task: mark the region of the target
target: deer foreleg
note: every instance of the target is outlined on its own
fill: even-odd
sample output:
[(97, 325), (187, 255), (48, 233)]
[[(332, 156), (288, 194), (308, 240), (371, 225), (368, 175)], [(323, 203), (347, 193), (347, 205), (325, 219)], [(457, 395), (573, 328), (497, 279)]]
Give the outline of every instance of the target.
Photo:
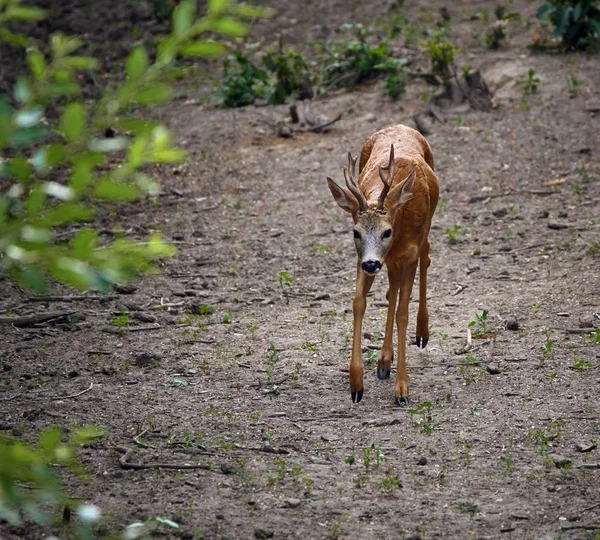
[(353, 335), (352, 350), (350, 362), (350, 385), (352, 401), (357, 403), (361, 401), (363, 394), (363, 378), (364, 372), (362, 358), (362, 325), (367, 303), (366, 298), (369, 291), (374, 280), (374, 276), (370, 276), (361, 270), (359, 261), (357, 268), (356, 292), (353, 304)]
[(396, 307), (398, 298), (399, 284), (399, 275), (398, 270), (388, 267), (388, 271), (389, 285), (386, 297), (388, 304), (388, 309), (384, 339), (378, 363), (377, 375), (379, 379), (388, 379), (390, 376), (391, 366), (393, 359), (393, 345), (394, 323)]
[(408, 310), (411, 293), (417, 266), (417, 260), (404, 268), (401, 276), (400, 293), (400, 299), (396, 319), (398, 330), (398, 363), (395, 384), (395, 401), (396, 405), (408, 405), (408, 379), (406, 367), (406, 337), (408, 321)]
[(426, 348), (429, 338), (429, 322), (427, 303), (427, 271), (431, 261), (429, 255), (430, 244), (428, 240), (425, 241), (419, 255), (419, 305), (417, 317), (416, 334), (416, 346)]

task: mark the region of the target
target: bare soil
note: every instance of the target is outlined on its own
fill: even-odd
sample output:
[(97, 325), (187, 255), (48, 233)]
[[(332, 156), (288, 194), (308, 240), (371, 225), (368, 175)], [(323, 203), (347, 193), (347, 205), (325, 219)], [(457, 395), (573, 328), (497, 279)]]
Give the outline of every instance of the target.
[[(400, 102), (383, 97), (379, 82), (320, 98), (314, 106), (331, 116), (342, 111), (343, 119), (324, 134), (298, 133), (290, 140), (276, 137), (277, 126), (287, 115), (287, 106), (224, 110), (199, 99), (197, 85), (182, 88), (181, 99), (155, 112), (173, 131), (192, 159), (180, 166), (157, 170), (165, 193), (157, 200), (100, 209), (99, 227), (122, 227), (140, 238), (156, 227), (177, 244), (178, 255), (161, 263), (161, 275), (138, 279), (132, 292), (99, 298), (35, 301), (2, 277), (0, 313), (18, 315), (72, 309), (73, 316), (27, 328), (0, 326), (0, 429), (32, 441), (45, 426), (100, 425), (105, 436), (80, 451), (91, 478), (88, 484), (69, 479), (69, 488), (76, 497), (101, 507), (105, 518), (99, 536), (156, 515), (179, 523), (177, 534), (164, 530), (158, 536), (189, 538), (507, 538), (598, 538), (600, 527), (600, 350), (591, 331), (600, 324), (600, 173), (598, 146), (600, 69), (597, 55), (535, 55), (525, 48), (537, 26), (534, 4), (517, 0), (510, 9), (522, 14), (505, 47), (495, 52), (485, 50), (470, 37), (484, 25), (471, 17), (494, 2), (434, 3), (433, 16), (445, 5), (453, 19), (451, 37), (460, 45), (459, 64), (482, 65), (497, 96), (492, 112), (448, 111), (427, 137), (434, 154), (442, 194), (431, 233), (432, 249), (428, 297), (432, 337), (426, 350), (408, 347), (411, 407), (393, 406), (393, 380), (376, 379), (376, 361), (385, 321), (386, 276), (379, 277), (370, 296), (365, 326), (365, 398), (353, 406), (347, 382), (355, 258), (349, 218), (337, 207), (326, 187), (326, 174), (340, 180), (347, 150), (357, 153), (370, 133), (394, 123), (408, 123), (423, 107), (424, 81), (412, 81)], [(387, 2), (354, 2), (278, 2), (270, 19), (256, 23), (247, 41), (273, 44), (281, 33), (291, 47), (304, 48), (314, 39), (329, 39), (342, 22), (376, 22), (387, 17)], [(524, 92), (514, 81), (532, 67), (541, 79), (538, 89), (519, 107)], [(467, 326), (484, 310), (488, 311), (485, 331), (465, 354)], [(32, 526), (16, 528), (0, 524), (2, 538), (42, 538), (43, 532)], [(125, 463), (201, 464), (204, 469), (126, 469)], [(403, 13), (412, 20), (426, 17), (418, 2), (407, 1)], [(566, 91), (568, 73), (583, 81), (574, 98)], [(409, 340), (414, 341), (416, 294), (410, 311)], [(292, 283), (279, 282), (279, 272), (287, 272)], [(73, 295), (56, 286), (52, 295)], [(416, 55), (425, 71), (427, 58)]]

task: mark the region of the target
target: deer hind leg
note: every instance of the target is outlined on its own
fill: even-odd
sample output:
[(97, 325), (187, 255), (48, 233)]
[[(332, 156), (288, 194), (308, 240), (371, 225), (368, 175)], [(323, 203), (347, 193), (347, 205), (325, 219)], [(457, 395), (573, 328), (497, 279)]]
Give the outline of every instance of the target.
[(362, 325), (367, 302), (366, 298), (374, 280), (374, 276), (370, 276), (361, 270), (359, 261), (357, 268), (356, 292), (353, 304), (353, 335), (352, 350), (350, 362), (350, 385), (352, 401), (357, 403), (361, 401), (363, 394), (363, 378), (364, 372), (362, 358), (362, 346), (361, 342), (362, 332)]
[(408, 308), (417, 266), (417, 261), (406, 266), (401, 274), (400, 293), (400, 299), (398, 309), (396, 315), (396, 320), (398, 328), (398, 363), (395, 384), (395, 403), (402, 406), (408, 404), (408, 379), (406, 367), (406, 337), (408, 322)]
[(390, 378), (391, 366), (394, 354), (393, 349), (394, 321), (399, 289), (399, 274), (397, 269), (388, 267), (388, 271), (389, 285), (386, 297), (388, 302), (388, 309), (384, 339), (378, 363), (377, 375), (379, 379), (386, 379)]
[(429, 320), (427, 304), (427, 271), (431, 261), (429, 256), (430, 242), (426, 239), (420, 252), (419, 259), (419, 305), (417, 317), (416, 334), (416, 346), (425, 348), (429, 340)]

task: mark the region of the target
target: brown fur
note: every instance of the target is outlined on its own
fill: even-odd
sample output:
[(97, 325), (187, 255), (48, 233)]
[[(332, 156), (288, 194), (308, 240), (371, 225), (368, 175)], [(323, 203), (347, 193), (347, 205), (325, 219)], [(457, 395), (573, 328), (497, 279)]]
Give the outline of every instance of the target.
[[(369, 211), (359, 212), (355, 197), (347, 190), (329, 185), (338, 204), (351, 213), (355, 222), (355, 229), (362, 230), (369, 228), (380, 230), (391, 226), (393, 230), (391, 244), (385, 255), (384, 262), (388, 270), (389, 286), (387, 297), (389, 303), (385, 336), (378, 364), (378, 376), (383, 379), (389, 376), (393, 355), (393, 337), (394, 317), (398, 328), (398, 366), (395, 385), (396, 404), (406, 404), (408, 396), (408, 379), (406, 371), (406, 332), (408, 320), (408, 306), (418, 262), (420, 261), (419, 305), (416, 334), (418, 344), (426, 345), (429, 335), (426, 297), (427, 269), (430, 263), (428, 234), (439, 197), (438, 181), (433, 171), (433, 156), (428, 143), (420, 133), (404, 125), (396, 125), (373, 134), (364, 144), (360, 157), (358, 186), (368, 201)], [(362, 322), (366, 308), (366, 298), (375, 277), (363, 271), (358, 260), (356, 292), (353, 304), (354, 325), (352, 355), (350, 362), (350, 384), (352, 396), (360, 401), (363, 391), (363, 365), (361, 355)], [(389, 193), (385, 201), (385, 214), (378, 213), (374, 208), (383, 188), (383, 183), (379, 176), (379, 168), (387, 165), (392, 143), (395, 151), (395, 169)], [(410, 185), (409, 196), (399, 202), (402, 188), (395, 190), (414, 170), (415, 176)]]

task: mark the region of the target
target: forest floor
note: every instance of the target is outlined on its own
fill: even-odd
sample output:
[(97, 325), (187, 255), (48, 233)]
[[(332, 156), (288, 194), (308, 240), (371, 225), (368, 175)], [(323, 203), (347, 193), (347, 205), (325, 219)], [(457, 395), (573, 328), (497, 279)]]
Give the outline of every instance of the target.
[[(54, 310), (73, 311), (69, 318), (29, 328), (0, 327), (0, 429), (33, 441), (45, 426), (99, 425), (105, 436), (80, 449), (90, 482), (69, 479), (70, 493), (102, 508), (105, 520), (98, 533), (117, 532), (129, 523), (159, 516), (180, 524), (177, 533), (165, 529), (158, 536), (188, 538), (558, 538), (599, 538), (600, 529), (600, 349), (593, 329), (600, 326), (600, 166), (599, 162), (600, 72), (597, 54), (534, 54), (526, 48), (537, 25), (534, 4), (516, 0), (510, 9), (521, 14), (501, 50), (487, 51), (471, 37), (485, 25), (472, 17), (494, 2), (439, 2), (431, 12), (408, 0), (402, 13), (411, 20), (438, 19), (438, 9), (445, 5), (452, 19), (450, 37), (460, 46), (459, 65), (482, 66), (496, 95), (492, 112), (445, 111), (445, 122), (434, 122), (427, 138), (433, 150), (441, 193), (430, 236), (432, 247), (428, 294), (431, 336), (427, 349), (407, 348), (411, 404), (406, 409), (394, 406), (393, 379), (378, 381), (375, 371), (385, 323), (387, 276), (376, 279), (365, 319), (365, 394), (359, 405), (351, 402), (347, 375), (356, 261), (349, 217), (334, 203), (324, 180), (328, 175), (339, 181), (348, 149), (357, 154), (368, 135), (391, 124), (411, 122), (430, 86), (423, 80), (410, 81), (406, 94), (396, 102), (383, 95), (380, 81), (317, 98), (314, 107), (331, 116), (343, 112), (343, 118), (324, 134), (296, 131), (293, 138), (278, 138), (276, 129), (287, 116), (287, 105), (224, 109), (199, 98), (203, 85), (184, 84), (178, 100), (155, 111), (191, 156), (185, 164), (155, 170), (164, 191), (158, 199), (104, 209), (100, 228), (121, 227), (140, 239), (156, 228), (177, 245), (177, 256), (162, 262), (160, 276), (137, 279), (128, 294), (60, 299), (74, 292), (54, 287), (54, 299), (36, 301), (3, 279), (0, 313), (18, 315)], [(362, 22), (380, 30), (387, 15), (388, 2), (371, 2), (367, 21), (362, 2), (315, 0), (306, 4), (272, 1), (273, 16), (256, 23), (246, 41), (274, 47), (280, 34), (288, 46), (305, 51), (314, 39), (330, 39), (343, 22)], [(42, 538), (38, 528), (0, 526), (1, 538)], [(201, 464), (201, 469), (127, 469), (127, 463)], [(525, 96), (517, 81), (531, 68), (540, 78), (537, 92)], [(486, 311), (487, 317), (470, 328), (481, 334), (465, 352), (467, 327)], [(408, 341), (414, 343), (416, 296), (412, 294)], [(573, 92), (567, 90), (568, 74), (583, 83)], [(424, 71), (428, 60), (412, 46)]]

